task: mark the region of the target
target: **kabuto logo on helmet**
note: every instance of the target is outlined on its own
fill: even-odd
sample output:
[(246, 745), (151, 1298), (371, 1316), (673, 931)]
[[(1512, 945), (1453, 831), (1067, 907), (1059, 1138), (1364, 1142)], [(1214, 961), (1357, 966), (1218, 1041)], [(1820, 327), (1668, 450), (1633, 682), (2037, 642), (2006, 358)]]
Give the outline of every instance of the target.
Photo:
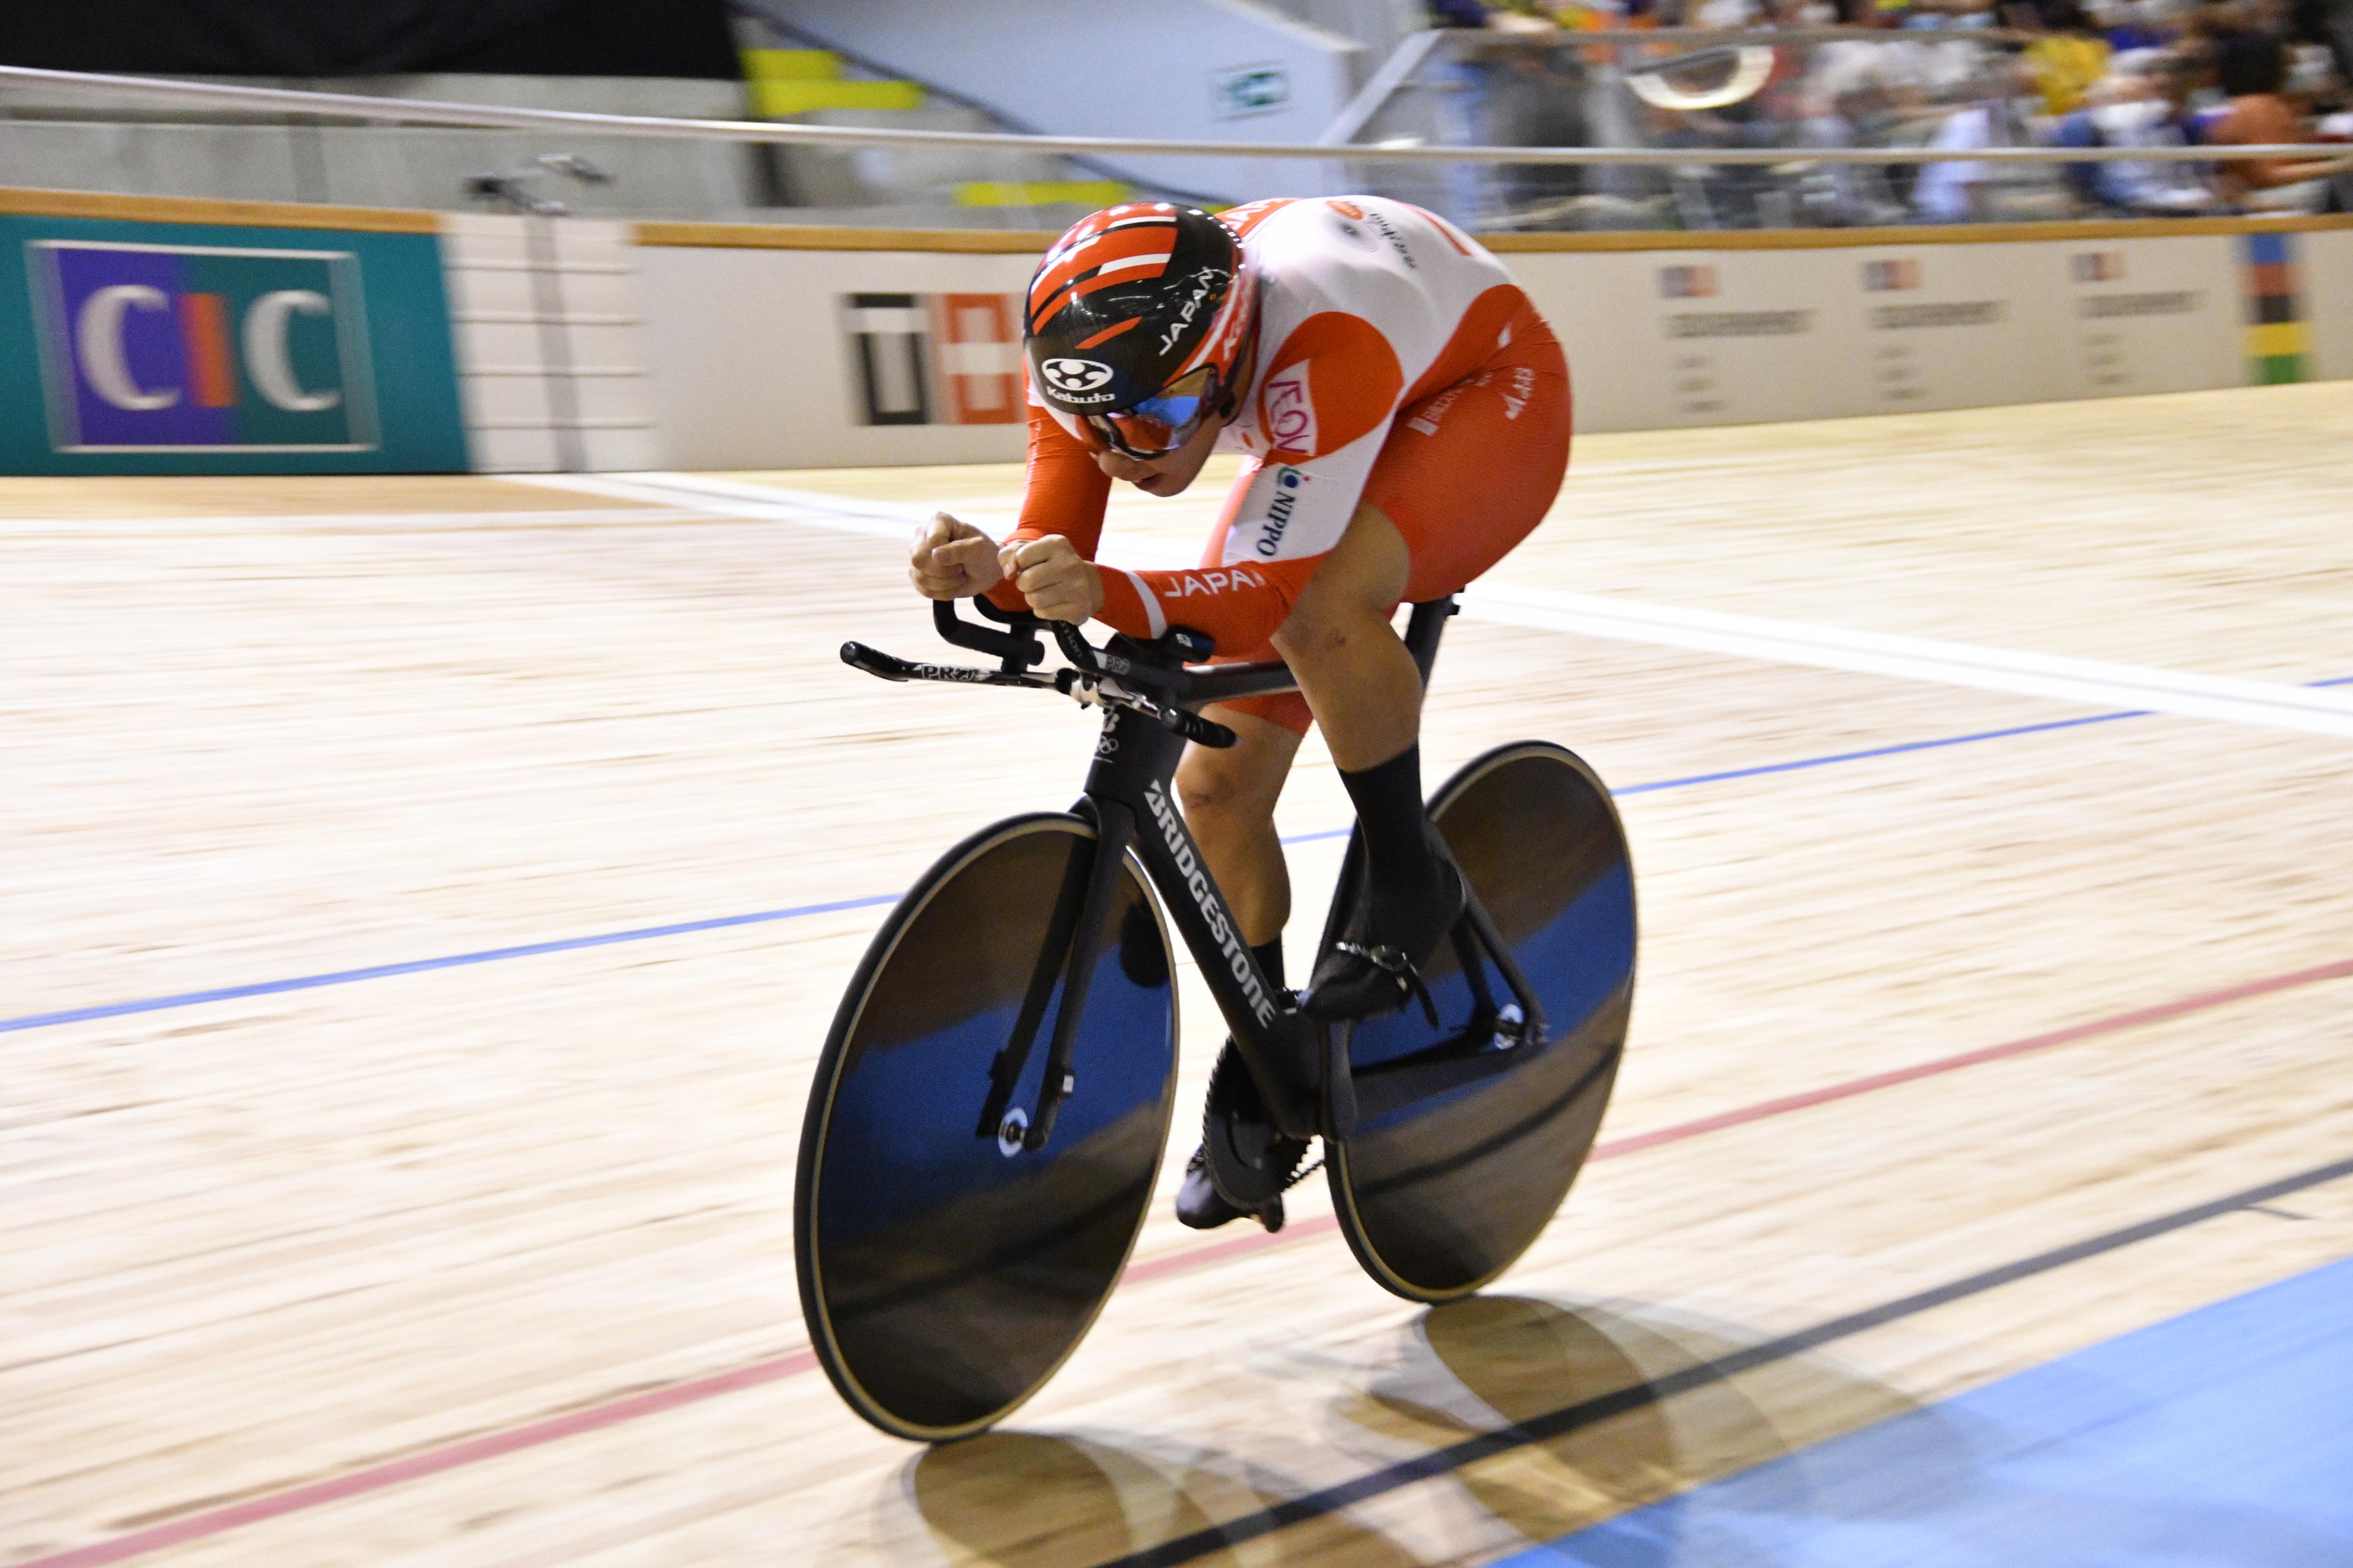
[(1057, 391), (1068, 394), (1092, 392), (1111, 382), (1115, 373), (1113, 367), (1098, 361), (1068, 357), (1045, 359), (1040, 367), (1042, 374)]

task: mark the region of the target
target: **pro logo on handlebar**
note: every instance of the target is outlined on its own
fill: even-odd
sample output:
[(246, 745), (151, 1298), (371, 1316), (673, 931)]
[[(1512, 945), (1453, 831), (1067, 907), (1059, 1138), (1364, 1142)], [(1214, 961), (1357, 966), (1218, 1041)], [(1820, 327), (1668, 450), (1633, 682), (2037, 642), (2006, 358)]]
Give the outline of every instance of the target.
[(1145, 797), (1177, 868), (1234, 978), (1243, 991), (1256, 1018), (1262, 1024), (1272, 1023), (1277, 1006), (1265, 991), (1254, 963), (1199, 863), (1188, 837), (1173, 811), (1158, 780), (1147, 784)]

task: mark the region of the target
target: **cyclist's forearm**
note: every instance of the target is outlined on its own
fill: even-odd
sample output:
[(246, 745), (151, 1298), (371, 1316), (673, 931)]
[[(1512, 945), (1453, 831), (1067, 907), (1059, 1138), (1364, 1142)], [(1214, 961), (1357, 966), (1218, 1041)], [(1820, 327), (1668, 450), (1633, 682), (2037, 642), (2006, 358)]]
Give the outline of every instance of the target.
[(1105, 602), (1097, 617), (1126, 635), (1149, 638), (1178, 625), (1211, 636), (1219, 649), (1237, 654), (1264, 647), (1287, 617), (1291, 607), (1323, 557), (1176, 571), (1129, 571), (1106, 567), (1103, 572)]

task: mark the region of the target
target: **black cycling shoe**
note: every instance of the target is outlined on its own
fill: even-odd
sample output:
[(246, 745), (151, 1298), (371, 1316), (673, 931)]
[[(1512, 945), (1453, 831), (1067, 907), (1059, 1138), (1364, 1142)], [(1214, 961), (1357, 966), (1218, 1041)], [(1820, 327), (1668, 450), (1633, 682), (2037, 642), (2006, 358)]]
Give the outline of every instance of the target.
[(1198, 1146), (1187, 1164), (1184, 1181), (1177, 1194), (1176, 1207), (1179, 1222), (1191, 1228), (1208, 1230), (1246, 1215), (1257, 1219), (1268, 1232), (1281, 1231), (1285, 1221), (1282, 1195), (1278, 1191), (1258, 1210), (1246, 1210), (1229, 1202), (1217, 1189), (1209, 1174), (1206, 1150)]
[(1299, 994), (1299, 1007), (1310, 1016), (1331, 1022), (1357, 1020), (1397, 1010), (1410, 1001), (1419, 1001), (1432, 1028), (1440, 1022), (1419, 970), (1461, 919), (1468, 900), (1461, 876), (1449, 856), (1438, 861), (1445, 892), (1427, 906), (1428, 917), (1418, 921), (1419, 932), (1413, 950), (1371, 939), (1337, 942), (1318, 962), (1308, 988)]

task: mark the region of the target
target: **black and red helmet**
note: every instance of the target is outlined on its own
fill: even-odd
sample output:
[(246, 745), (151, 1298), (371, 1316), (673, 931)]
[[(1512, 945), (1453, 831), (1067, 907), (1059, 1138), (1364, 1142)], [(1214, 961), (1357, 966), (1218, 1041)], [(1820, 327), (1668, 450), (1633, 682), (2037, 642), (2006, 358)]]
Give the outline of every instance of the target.
[(1041, 399), (1090, 443), (1141, 458), (1158, 457), (1182, 444), (1208, 416), (1229, 414), (1256, 320), (1252, 272), (1231, 230), (1199, 209), (1139, 202), (1107, 208), (1075, 224), (1048, 249), (1029, 286), (1025, 316), (1025, 349), (1033, 384)]

